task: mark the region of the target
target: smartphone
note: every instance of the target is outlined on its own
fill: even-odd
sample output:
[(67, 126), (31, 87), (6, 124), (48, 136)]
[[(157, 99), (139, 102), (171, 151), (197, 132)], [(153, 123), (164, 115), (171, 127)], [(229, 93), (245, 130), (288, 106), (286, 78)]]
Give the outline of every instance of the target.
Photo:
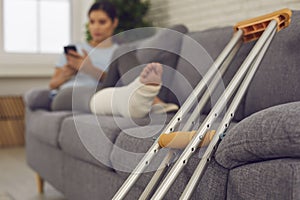
[(64, 49), (64, 53), (67, 54), (68, 54), (69, 50), (73, 50), (73, 51), (77, 52), (76, 46), (74, 45), (67, 45), (69, 46), (65, 46)]

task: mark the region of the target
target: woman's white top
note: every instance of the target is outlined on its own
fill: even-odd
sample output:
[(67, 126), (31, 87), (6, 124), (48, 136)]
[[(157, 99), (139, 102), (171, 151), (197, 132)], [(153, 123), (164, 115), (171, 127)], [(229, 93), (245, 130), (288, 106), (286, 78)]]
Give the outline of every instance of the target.
[[(104, 71), (107, 71), (111, 61), (114, 52), (118, 47), (117, 43), (112, 45), (112, 46), (105, 48), (96, 47), (92, 47), (91, 45), (86, 42), (85, 43), (75, 44), (78, 53), (82, 55), (84, 55), (84, 54), (82, 50), (83, 48), (88, 54), (89, 58), (90, 58), (93, 65), (98, 68)], [(62, 85), (61, 85), (59, 89), (76, 86), (90, 86), (95, 87), (98, 85), (99, 81), (83, 72), (79, 71), (78, 73), (69, 80)], [(56, 65), (57, 68), (62, 67), (67, 63), (67, 60), (65, 54), (61, 54), (59, 59)]]

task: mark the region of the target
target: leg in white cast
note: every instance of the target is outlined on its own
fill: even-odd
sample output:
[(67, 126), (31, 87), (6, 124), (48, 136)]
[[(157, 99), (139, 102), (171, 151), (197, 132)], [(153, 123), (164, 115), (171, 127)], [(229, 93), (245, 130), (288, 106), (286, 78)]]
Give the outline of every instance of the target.
[(96, 114), (111, 115), (119, 115), (124, 117), (141, 118), (146, 116), (150, 111), (153, 100), (156, 96), (161, 88), (162, 66), (157, 63), (151, 63), (146, 66), (143, 70), (139, 77), (135, 79), (132, 83), (128, 85), (123, 87), (113, 88), (107, 88), (102, 90), (98, 92), (91, 98), (90, 107), (92, 112)]

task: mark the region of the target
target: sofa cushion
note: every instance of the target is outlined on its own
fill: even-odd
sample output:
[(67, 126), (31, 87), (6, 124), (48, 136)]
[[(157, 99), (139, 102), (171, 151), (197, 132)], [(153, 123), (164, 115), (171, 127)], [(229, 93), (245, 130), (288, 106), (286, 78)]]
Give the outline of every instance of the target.
[[(216, 162), (213, 157), (209, 163), (209, 164), (205, 170), (205, 172), (202, 177), (195, 189), (192, 196), (191, 195), (191, 199), (200, 200), (224, 200), (229, 198), (226, 198), (227, 188), (227, 179), (229, 171), (229, 170), (224, 168)], [(190, 178), (195, 169), (199, 163), (199, 159), (198, 155), (195, 155), (190, 158), (188, 165), (184, 168), (183, 172), (186, 172), (189, 178)]]
[(137, 119), (131, 120), (133, 119), (119, 117), (105, 116), (99, 116), (88, 114), (90, 115), (83, 115), (70, 117), (64, 120), (59, 136), (59, 143), (63, 151), (69, 155), (94, 164), (107, 167), (112, 168), (110, 160), (110, 155), (116, 139), (121, 131), (133, 127), (138, 127), (162, 123), (169, 120), (165, 115), (157, 115), (151, 116), (147, 118)]
[[(158, 125), (127, 129), (122, 131), (117, 138), (111, 155), (111, 159), (114, 169), (118, 171), (125, 172), (131, 172), (139, 162), (144, 155), (145, 152), (151, 147), (158, 135), (162, 130), (164, 128), (164, 124)], [(153, 171), (157, 165), (150, 165), (149, 168), (150, 171)], [(164, 153), (161, 154), (165, 155)]]
[[(138, 52), (137, 50), (137, 57), (140, 63), (147, 63), (155, 61), (158, 62), (165, 61), (176, 62), (179, 52), (180, 54), (181, 44), (183, 34), (187, 34), (188, 30), (186, 26), (177, 24), (168, 28), (158, 28), (158, 30), (151, 28), (157, 31), (155, 35), (149, 38), (144, 40), (137, 44)], [(146, 51), (139, 51), (141, 49)], [(174, 65), (177, 63), (173, 63)]]
[(276, 34), (253, 80), (250, 86), (246, 97), (245, 114), (248, 116), (257, 111), (276, 105), (300, 100), (300, 84), (299, 80), (300, 74), (300, 59), (299, 61), (300, 50), (299, 46), (300, 42), (300, 11), (294, 11), (292, 17), (290, 26)]
[(300, 102), (295, 102), (293, 103), (285, 104), (267, 109), (254, 114), (240, 122), (230, 130), (219, 146), (216, 153), (216, 160), (223, 166), (230, 169), (243, 164), (285, 157), (296, 158), (300, 158), (300, 153), (299, 149), (300, 143)]
[(51, 112), (43, 110), (37, 110), (33, 112), (27, 112), (26, 121), (26, 134), (31, 134), (37, 138), (39, 140), (49, 145), (53, 146), (58, 147), (58, 140), (59, 134), (61, 127), (61, 125), (64, 119), (70, 116), (72, 116), (72, 112), (61, 111), (59, 112)]
[(252, 199), (261, 200), (265, 199), (280, 200), (284, 199), (288, 200), (299, 199), (300, 197), (300, 159), (279, 159), (277, 160), (273, 160), (262, 162), (255, 163), (238, 167), (230, 170), (228, 178), (227, 191), (227, 199)]

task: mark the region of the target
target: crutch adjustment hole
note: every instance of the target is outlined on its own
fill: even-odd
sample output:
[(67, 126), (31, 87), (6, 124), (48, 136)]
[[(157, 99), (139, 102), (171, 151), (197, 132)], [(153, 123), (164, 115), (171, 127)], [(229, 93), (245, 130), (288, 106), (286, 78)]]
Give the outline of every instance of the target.
[(146, 161), (145, 164), (148, 165), (149, 163), (149, 161)]
[(210, 126), (210, 124), (207, 124), (207, 128), (211, 127)]
[(219, 115), (216, 113), (213, 115), (216, 117)]
[(192, 148), (191, 151), (194, 152), (195, 150), (195, 148)]
[(230, 116), (233, 117), (234, 115), (234, 113), (231, 113)]
[(173, 130), (173, 128), (170, 128), (171, 133)]
[(209, 158), (207, 158), (207, 162), (210, 162), (211, 159)]
[(186, 164), (186, 160), (183, 160), (183, 164)]
[(180, 118), (176, 119), (179, 121), (182, 119)]
[(225, 127), (228, 128), (228, 123), (227, 124), (226, 122)]
[(281, 28), (285, 26), (285, 23), (283, 23), (278, 26)]

